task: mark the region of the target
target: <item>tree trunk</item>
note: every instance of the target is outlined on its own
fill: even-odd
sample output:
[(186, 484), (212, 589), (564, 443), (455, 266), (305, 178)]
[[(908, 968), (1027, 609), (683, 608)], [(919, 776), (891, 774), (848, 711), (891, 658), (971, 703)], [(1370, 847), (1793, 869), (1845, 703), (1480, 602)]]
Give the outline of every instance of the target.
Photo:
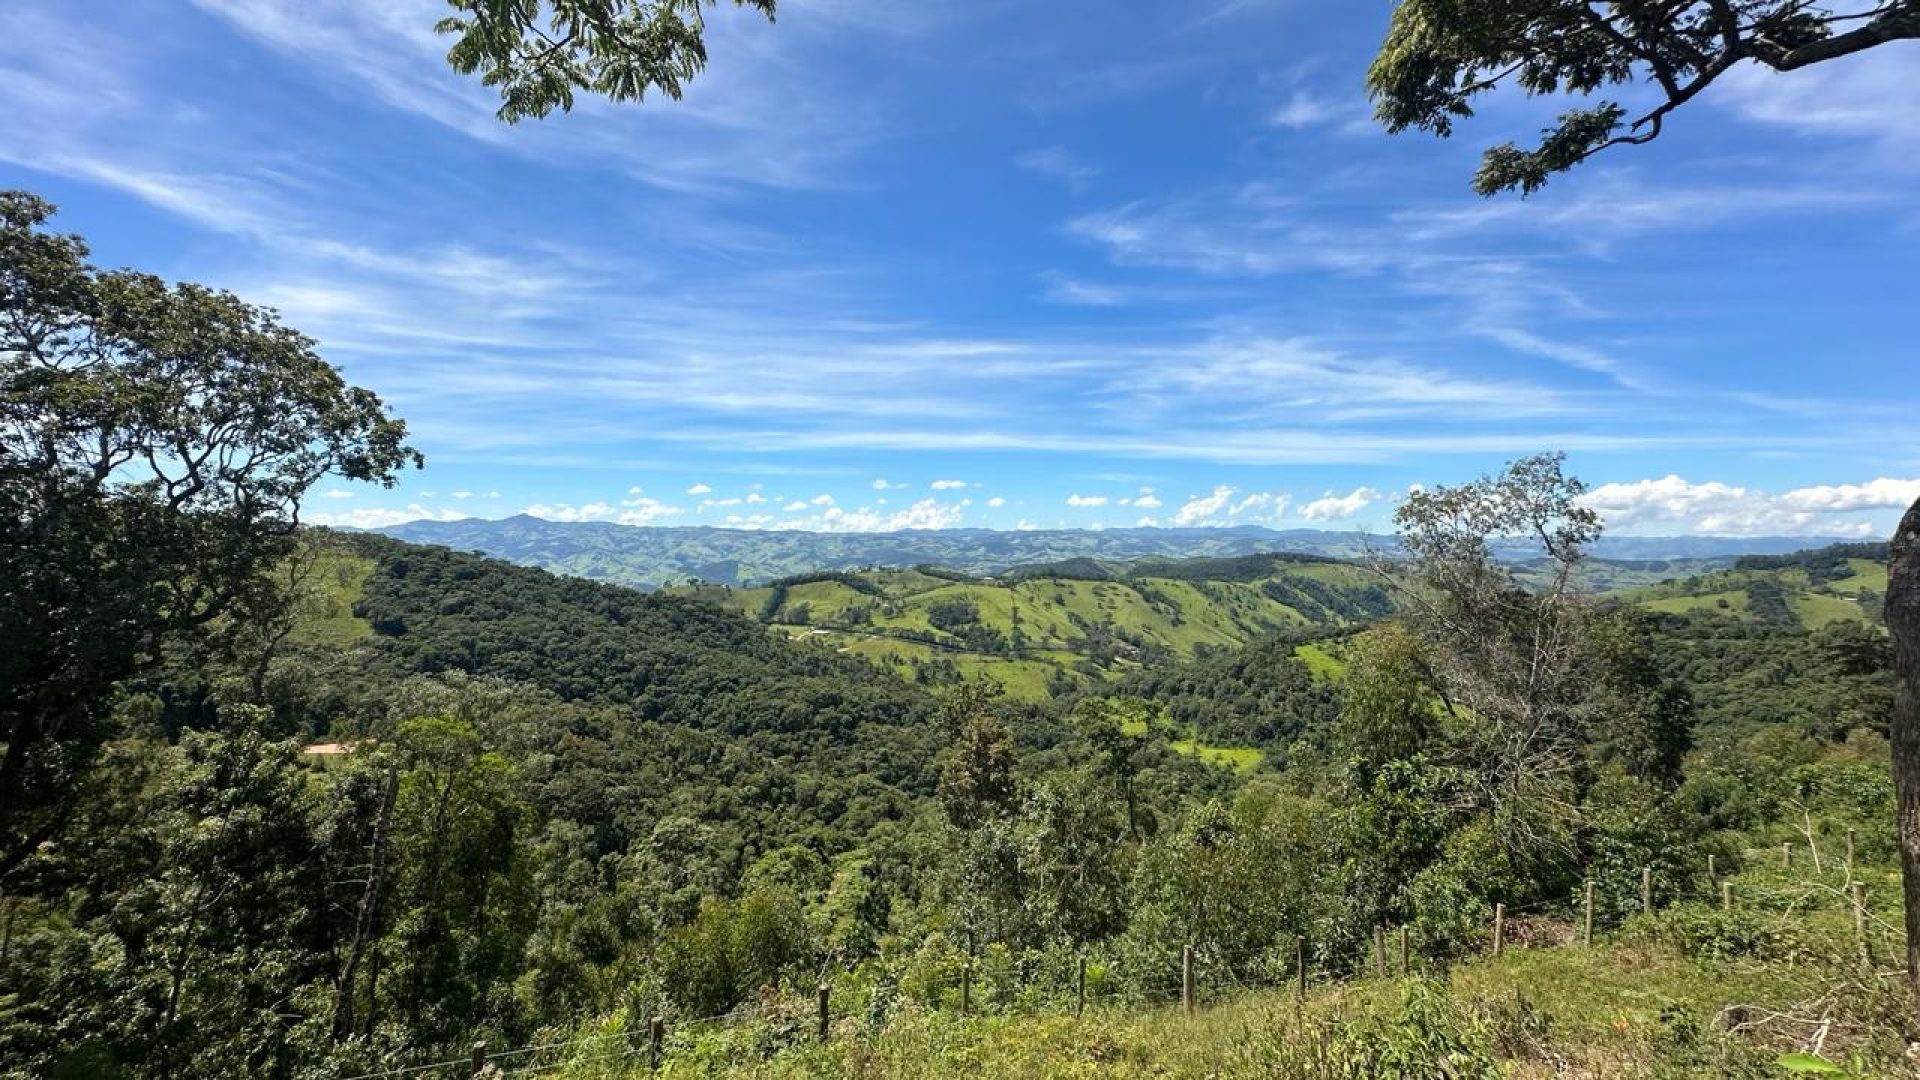
[(1892, 639), (1897, 686), (1895, 708), (1891, 726), (1892, 760), (1897, 802), (1897, 830), (1900, 845), (1906, 920), (1908, 980), (1913, 999), (1915, 1025), (1920, 1028), (1920, 502), (1916, 502), (1900, 523), (1893, 542), (1885, 615)]
[[(357, 908), (354, 931), (346, 961), (337, 979), (337, 991), (333, 1030), (336, 1042), (349, 1037), (354, 1033), (354, 1009), (358, 969), (374, 937), (385, 880), (391, 822), (398, 786), (398, 766), (389, 766), (371, 841), (371, 852), (368, 878)], [(373, 992), (369, 978), (369, 995)]]

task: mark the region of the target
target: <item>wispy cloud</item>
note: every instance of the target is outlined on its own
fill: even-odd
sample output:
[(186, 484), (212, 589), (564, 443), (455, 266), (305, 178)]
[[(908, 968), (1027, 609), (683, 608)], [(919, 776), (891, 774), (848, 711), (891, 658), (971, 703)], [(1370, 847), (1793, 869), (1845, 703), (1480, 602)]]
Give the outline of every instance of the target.
[(1099, 166), (1081, 157), (1065, 147), (1052, 146), (1028, 151), (1015, 158), (1015, 163), (1019, 168), (1058, 182), (1076, 192), (1082, 191), (1103, 171)]

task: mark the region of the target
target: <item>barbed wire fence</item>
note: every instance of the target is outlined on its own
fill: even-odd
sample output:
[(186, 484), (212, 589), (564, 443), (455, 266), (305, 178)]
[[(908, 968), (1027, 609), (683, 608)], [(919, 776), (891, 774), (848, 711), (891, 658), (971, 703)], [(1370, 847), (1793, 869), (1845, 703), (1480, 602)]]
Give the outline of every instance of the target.
[[(1442, 969), (1456, 956), (1416, 949), (1415, 926), (1379, 924), (1358, 964), (1350, 968), (1313, 963), (1307, 938), (1229, 950), (1214, 944), (1190, 944), (1156, 971), (1133, 971), (1125, 961), (1079, 954), (1069, 979), (1047, 979), (1046, 986), (1071, 988), (1042, 1004), (999, 1001), (989, 1006), (997, 1013), (1083, 1015), (1090, 1007), (1180, 1005), (1189, 1016), (1208, 1003), (1288, 988), (1303, 1002), (1311, 993), (1368, 979), (1405, 978)], [(835, 1019), (854, 1014), (835, 1008), (833, 983), (820, 982), (810, 1002), (790, 993), (700, 1017), (650, 1016), (644, 1029), (618, 1030), (497, 1050), (477, 1041), (463, 1057), (346, 1076), (340, 1080), (442, 1080), (459, 1077), (535, 1077), (588, 1064), (610, 1065), (645, 1057), (649, 1069), (659, 1069), (673, 1048), (668, 1036), (683, 1044), (703, 1033), (776, 1020), (791, 1028), (792, 1039), (831, 1040)], [(1905, 957), (1904, 928), (1872, 912), (1865, 883), (1856, 877), (1851, 833), (1845, 858), (1810, 867), (1814, 874), (1775, 888), (1718, 877), (1712, 856), (1708, 858), (1705, 893), (1677, 881), (1666, 905), (1655, 904), (1656, 875), (1651, 865), (1641, 868), (1634, 912), (1643, 916), (1676, 902), (1694, 902), (1726, 912), (1772, 913), (1782, 928), (1824, 905), (1840, 905), (1852, 918), (1856, 977), (1872, 980), (1904, 980), (1905, 968), (1875, 968), (1875, 957)], [(1517, 905), (1496, 903), (1488, 910), (1484, 954), (1498, 957), (1508, 948), (1584, 948), (1593, 946), (1597, 882), (1590, 878), (1570, 897), (1548, 897)], [(1005, 980), (979, 967), (971, 943), (955, 974), (883, 978), (867, 989), (966, 1016), (978, 1013), (982, 975), (993, 975), (990, 988)], [(1840, 988), (1826, 984), (1804, 987), (1816, 1015), (1804, 1016), (1734, 1004), (1721, 1010), (1729, 1032), (1784, 1025), (1813, 1030), (1813, 1045), (1822, 1045), (1830, 1031), (1848, 1027), (1832, 1018), (1830, 1007)], [(1548, 914), (1565, 916), (1556, 941), (1535, 934), (1515, 935), (1516, 921)], [(1791, 843), (1783, 848), (1782, 871), (1794, 868)], [(1837, 867), (1842, 876), (1838, 885), (1827, 880)]]

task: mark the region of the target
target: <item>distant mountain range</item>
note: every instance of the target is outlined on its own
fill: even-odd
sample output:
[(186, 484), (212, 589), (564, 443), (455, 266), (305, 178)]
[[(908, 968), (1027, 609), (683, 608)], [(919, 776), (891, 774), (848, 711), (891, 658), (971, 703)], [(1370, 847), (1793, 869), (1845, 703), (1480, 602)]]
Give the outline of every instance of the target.
[[(476, 552), (549, 571), (647, 589), (693, 582), (747, 586), (814, 571), (935, 564), (975, 575), (994, 574), (1023, 565), (1085, 558), (1123, 562), (1286, 552), (1350, 559), (1392, 547), (1392, 538), (1357, 532), (1253, 527), (1175, 529), (1159, 528), (1004, 531), (984, 529), (918, 530), (883, 533), (827, 533), (743, 530), (702, 527), (642, 527), (603, 523), (560, 523), (522, 515), (499, 520), (416, 521), (377, 530), (398, 539)], [(1689, 562), (1676, 573), (1693, 574), (1729, 564), (1739, 556), (1780, 554), (1828, 544), (1832, 540), (1800, 537), (1660, 537), (1608, 536), (1595, 547), (1596, 558), (1635, 563)], [(1538, 550), (1517, 542), (1501, 553), (1519, 562), (1539, 556)], [(1655, 564), (1642, 569), (1657, 574), (1666, 569)]]

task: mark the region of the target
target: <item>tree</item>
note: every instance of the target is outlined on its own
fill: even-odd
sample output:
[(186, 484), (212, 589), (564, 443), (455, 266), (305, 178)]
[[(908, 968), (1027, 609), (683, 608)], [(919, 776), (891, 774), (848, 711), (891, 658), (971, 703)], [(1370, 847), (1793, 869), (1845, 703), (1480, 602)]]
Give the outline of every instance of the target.
[(165, 648), (218, 650), (240, 614), (267, 609), (274, 585), (264, 571), (288, 558), (304, 493), (325, 475), (390, 484), (397, 470), (421, 460), (374, 393), (348, 385), (307, 338), (229, 293), (128, 271), (99, 271), (89, 265), (83, 240), (43, 230), (55, 207), (29, 193), (0, 193), (0, 641), (0, 723), (6, 746), (0, 761), (0, 878), (60, 827), (67, 794), (108, 733), (106, 717), (114, 685), (143, 671)]
[[(1474, 801), (1511, 845), (1525, 847), (1556, 843), (1569, 835), (1582, 742), (1603, 684), (1602, 654), (1592, 647), (1593, 610), (1574, 580), (1587, 548), (1602, 530), (1596, 513), (1578, 503), (1585, 485), (1562, 472), (1563, 454), (1541, 454), (1510, 463), (1501, 475), (1458, 486), (1412, 491), (1395, 515), (1402, 551), (1412, 562), (1412, 581), (1405, 583), (1388, 568), (1389, 579), (1401, 584), (1410, 622), (1431, 645), (1433, 684), (1456, 727), (1455, 763), (1475, 776)], [(1494, 539), (1520, 539), (1537, 545), (1550, 565), (1543, 585), (1526, 589), (1491, 550)]]
[(1533, 193), (1553, 176), (1610, 147), (1649, 143), (1661, 134), (1667, 117), (1735, 67), (1748, 60), (1780, 72), (1797, 70), (1897, 40), (1920, 38), (1920, 0), (1859, 0), (1817, 5), (1809, 0), (1515, 0), (1402, 0), (1367, 77), (1378, 119), (1393, 133), (1412, 127), (1450, 137), (1455, 121), (1473, 116), (1472, 99), (1511, 82), (1530, 95), (1593, 94), (1609, 87), (1644, 81), (1657, 89), (1657, 105), (1638, 111), (1607, 99), (1563, 113), (1532, 150), (1508, 143), (1487, 150), (1472, 185), (1483, 196), (1511, 190)]
[(1346, 693), (1334, 739), (1336, 751), (1346, 760), (1360, 766), (1367, 779), (1389, 762), (1408, 760), (1425, 748), (1436, 734), (1437, 720), (1429, 687), (1431, 669), (1421, 640), (1398, 623), (1385, 623), (1356, 636), (1350, 644)]
[(1915, 996), (1916, 1009), (1920, 1009), (1920, 502), (1916, 503), (1904, 516), (1895, 534), (1884, 615), (1893, 639), (1897, 694), (1891, 731), (1892, 755), (1907, 930), (1909, 984)]
[[(577, 90), (600, 95), (614, 101), (640, 100), (652, 89), (679, 100), (685, 83), (706, 67), (705, 10), (717, 0), (446, 0), (458, 14), (443, 18), (434, 28), (440, 33), (458, 36), (446, 58), (460, 74), (480, 73), (483, 85), (499, 87), (502, 103), (496, 115), (507, 123), (546, 116), (556, 109), (571, 111)], [(773, 20), (777, 0), (735, 0), (736, 6), (753, 8)]]

